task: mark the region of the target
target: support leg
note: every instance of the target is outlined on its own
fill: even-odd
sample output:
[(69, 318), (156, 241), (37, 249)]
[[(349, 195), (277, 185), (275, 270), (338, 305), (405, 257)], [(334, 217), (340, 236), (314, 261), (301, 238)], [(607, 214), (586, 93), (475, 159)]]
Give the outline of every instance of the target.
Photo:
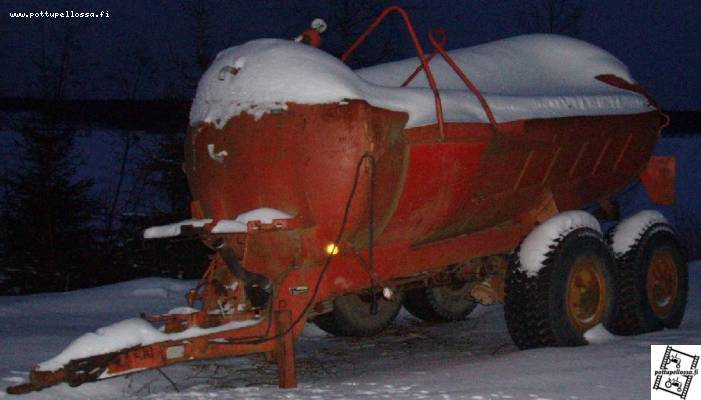
[[(297, 387), (294, 348), (294, 340), (292, 331), (290, 331), (278, 339), (278, 347), (275, 353), (277, 358), (278, 372), (278, 382), (280, 388), (288, 389)], [(287, 310), (274, 311), (278, 329), (278, 333), (282, 333), (290, 328), (292, 316), (291, 311)]]

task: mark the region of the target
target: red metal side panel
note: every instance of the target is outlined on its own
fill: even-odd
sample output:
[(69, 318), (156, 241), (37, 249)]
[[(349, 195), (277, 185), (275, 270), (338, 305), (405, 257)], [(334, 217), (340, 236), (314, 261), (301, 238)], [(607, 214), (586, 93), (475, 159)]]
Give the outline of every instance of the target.
[(675, 188), (676, 162), (674, 157), (664, 156), (653, 156), (648, 163), (645, 169), (641, 175), (641, 180), (648, 195), (655, 204), (664, 205), (673, 205), (675, 201)]
[(469, 202), (473, 189), (472, 184), (474, 175), (478, 172), (480, 160), (486, 146), (486, 142), (461, 142), (459, 143), (438, 143), (410, 145), (408, 169), (400, 200), (389, 224), (379, 239), (379, 243), (386, 243), (399, 240), (419, 241), (461, 219), (461, 205)]
[(559, 210), (575, 209), (610, 197), (634, 180), (649, 158), (657, 136), (659, 117), (656, 112), (643, 114), (616, 116), (576, 117), (522, 121), (503, 125), (499, 132), (491, 132), (487, 124), (446, 124), (447, 140), (441, 143), (428, 127), (407, 130), (407, 136), (415, 143), (409, 144), (409, 163), (407, 177), (399, 203), (387, 229), (380, 239), (380, 243), (409, 239), (415, 244), (437, 241), (476, 231), (510, 221), (517, 221), (520, 215), (536, 206), (544, 193), (552, 192)]
[[(208, 218), (234, 218), (240, 213), (259, 207), (277, 208), (294, 215), (314, 230), (305, 233), (303, 241), (290, 246), (252, 242), (246, 265), (271, 277), (293, 263), (301, 263), (305, 255), (317, 260), (321, 246), (335, 239), (353, 182), (356, 165), (364, 154), (372, 154), (377, 162), (375, 238), (378, 246), (400, 243), (424, 246), (508, 223), (514, 223), (540, 203), (550, 192), (559, 210), (573, 209), (610, 197), (635, 179), (646, 163), (656, 140), (659, 118), (657, 113), (621, 116), (579, 117), (521, 121), (500, 125), (498, 132), (486, 124), (447, 124), (443, 140), (434, 126), (404, 130), (406, 114), (374, 108), (359, 100), (343, 105), (291, 105), (281, 114), (267, 114), (258, 120), (246, 115), (235, 117), (222, 131), (209, 125), (193, 130), (188, 140), (186, 167), (193, 193)], [(366, 246), (369, 204), (370, 170), (367, 163), (362, 166), (342, 243), (350, 241), (359, 250)], [(219, 161), (209, 156), (208, 145), (229, 154)], [(466, 248), (464, 258), (469, 260), (475, 252)], [(275, 262), (266, 261), (266, 252), (272, 257), (280, 253)], [(405, 255), (397, 254), (394, 263), (401, 263)]]

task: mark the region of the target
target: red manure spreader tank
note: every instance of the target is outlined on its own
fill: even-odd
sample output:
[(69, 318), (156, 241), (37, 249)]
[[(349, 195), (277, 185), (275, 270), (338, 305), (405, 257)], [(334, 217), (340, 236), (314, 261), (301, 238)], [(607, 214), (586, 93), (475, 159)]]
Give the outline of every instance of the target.
[[(640, 179), (654, 202), (667, 205), (674, 201), (674, 159), (650, 156), (667, 120), (651, 96), (633, 81), (624, 65), (605, 51), (578, 40), (552, 35), (527, 35), (448, 52), (445, 33), (436, 29), (428, 36), (434, 50), (425, 54), (404, 10), (390, 6), (339, 60), (315, 47), (326, 24), (319, 20), (297, 40), (260, 39), (221, 52), (200, 82), (191, 113), (183, 167), (192, 190), (192, 219), (146, 230), (146, 238), (196, 235), (216, 252), (199, 285), (188, 294), (189, 309), (123, 322), (103, 328), (98, 339), (109, 343), (108, 351), (86, 352), (77, 341), (57, 357), (33, 368), (28, 383), (7, 389), (17, 394), (65, 382), (73, 385), (197, 359), (261, 353), (277, 364), (280, 388), (296, 387), (294, 342), (309, 320), (333, 335), (376, 335), (391, 323), (402, 306), (421, 320), (444, 322), (465, 319), (477, 304), (503, 303), (508, 330), (518, 348), (584, 345), (586, 332), (601, 324), (612, 332), (624, 336), (680, 325), (687, 297), (687, 266), (676, 234), (659, 212), (647, 210), (623, 220), (604, 234), (598, 221), (618, 219), (614, 196)], [(395, 11), (404, 20), (419, 57), (353, 71), (344, 63), (386, 16)], [(140, 337), (124, 341), (123, 331), (139, 328)]]

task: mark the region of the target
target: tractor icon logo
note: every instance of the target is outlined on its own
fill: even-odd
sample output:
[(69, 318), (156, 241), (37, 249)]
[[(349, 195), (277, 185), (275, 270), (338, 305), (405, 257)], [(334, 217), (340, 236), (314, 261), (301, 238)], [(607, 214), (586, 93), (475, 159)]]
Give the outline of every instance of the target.
[(675, 387), (677, 391), (677, 392), (681, 393), (682, 391), (682, 385), (677, 377), (676, 379), (673, 378), (668, 378), (668, 379), (665, 383), (665, 388), (670, 388)]
[(655, 381), (653, 385), (653, 399), (672, 399), (677, 397), (683, 400), (687, 398), (693, 379), (698, 373), (697, 367), (699, 359), (699, 355), (690, 354), (681, 350), (681, 346), (677, 348), (670, 346), (666, 346), (663, 357), (659, 365), (654, 371)]
[[(676, 369), (679, 370), (681, 365), (681, 359), (677, 357), (679, 356), (674, 355), (669, 357), (671, 358), (666, 362), (671, 363), (672, 363), (676, 365)], [(667, 368), (667, 366), (664, 367)]]

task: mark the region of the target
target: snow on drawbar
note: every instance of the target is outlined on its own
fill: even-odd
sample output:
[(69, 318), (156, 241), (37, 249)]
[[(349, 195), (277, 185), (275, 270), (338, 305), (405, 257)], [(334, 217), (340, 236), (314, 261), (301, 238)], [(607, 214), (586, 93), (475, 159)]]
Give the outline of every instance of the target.
[(210, 219), (188, 219), (181, 221), (165, 225), (150, 227), (144, 230), (143, 237), (146, 239), (150, 239), (171, 237), (175, 237), (180, 235), (183, 226), (191, 226), (197, 228), (203, 227), (205, 225), (213, 221)]
[(259, 221), (265, 224), (270, 224), (274, 220), (287, 219), (291, 219), (292, 216), (282, 211), (270, 208), (260, 208), (239, 215), (235, 220), (221, 220), (216, 224), (212, 230), (212, 233), (229, 233), (246, 232), (248, 222), (255, 221)]
[(519, 255), (520, 267), (530, 277), (536, 276), (543, 267), (546, 259), (546, 255), (554, 244), (562, 237), (575, 230), (584, 227), (593, 229), (601, 233), (599, 222), (593, 216), (586, 212), (582, 211), (567, 211), (554, 216), (535, 228), (524, 240), (520, 247)]
[[(221, 51), (200, 81), (190, 115), (190, 123), (210, 122), (221, 128), (232, 117), (245, 112), (259, 118), (268, 111), (285, 109), (287, 103), (312, 104), (334, 103), (350, 99), (362, 99), (375, 106), (409, 113), (408, 128), (436, 123), (434, 97), (422, 72), (406, 87), (399, 87), (420, 63), (416, 58), (384, 64), (353, 71), (336, 58), (323, 51), (303, 44), (277, 39), (260, 39)], [(652, 110), (645, 98), (635, 93), (610, 86), (594, 78), (600, 74), (613, 74), (633, 83), (632, 77), (624, 64), (604, 50), (579, 40), (555, 35), (535, 34), (525, 35), (448, 52), (485, 96), (499, 122), (527, 119), (585, 115), (633, 114)], [(439, 88), (446, 121), (455, 122), (487, 122), (486, 117), (478, 101), (445, 62), (437, 57), (430, 64)]]
[(657, 211), (651, 210), (645, 210), (636, 214), (621, 221), (614, 229), (612, 233), (612, 249), (617, 256), (624, 254), (630, 250), (630, 249), (651, 226), (658, 223), (668, 224), (667, 220), (662, 214)]
[[(241, 214), (233, 220), (219, 220), (215, 226), (211, 230), (212, 233), (242, 233), (247, 232), (247, 223), (253, 221), (259, 221), (265, 224), (270, 224), (273, 220), (284, 219), (291, 219), (292, 216), (282, 211), (270, 208), (259, 208)], [(160, 226), (149, 227), (144, 231), (143, 236), (146, 239), (166, 238), (179, 236), (183, 226), (192, 226), (196, 228), (200, 228), (214, 221), (211, 219), (188, 219), (182, 221)]]
[(101, 354), (105, 354), (136, 346), (171, 340), (180, 340), (250, 326), (258, 323), (262, 320), (235, 321), (212, 328), (205, 329), (197, 327), (193, 327), (179, 333), (167, 334), (156, 329), (148, 322), (139, 318), (133, 318), (118, 322), (108, 326), (100, 328), (95, 333), (87, 333), (76, 339), (63, 351), (53, 358), (38, 365), (37, 369), (43, 371), (56, 371), (72, 360), (79, 359)]

